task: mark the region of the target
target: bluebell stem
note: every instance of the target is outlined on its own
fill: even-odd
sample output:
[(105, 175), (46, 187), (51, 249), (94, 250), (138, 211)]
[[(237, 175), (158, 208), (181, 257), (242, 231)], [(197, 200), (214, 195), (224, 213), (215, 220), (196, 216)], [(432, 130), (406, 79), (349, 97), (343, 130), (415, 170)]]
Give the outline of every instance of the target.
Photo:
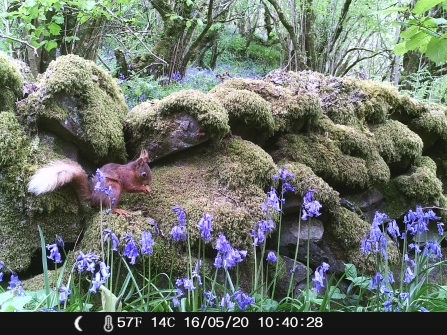
[(201, 237), (208, 243), (211, 239), (211, 231), (213, 230), (211, 226), (211, 222), (213, 218), (212, 214), (206, 213), (205, 213), (199, 222), (197, 226), (198, 228), (201, 232)]

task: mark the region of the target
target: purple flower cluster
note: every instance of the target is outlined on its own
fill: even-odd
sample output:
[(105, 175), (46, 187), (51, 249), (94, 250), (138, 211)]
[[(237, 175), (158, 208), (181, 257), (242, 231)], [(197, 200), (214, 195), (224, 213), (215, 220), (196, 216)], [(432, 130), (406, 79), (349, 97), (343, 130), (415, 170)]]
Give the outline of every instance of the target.
[(176, 213), (177, 213), (177, 220), (179, 221), (179, 225), (175, 225), (172, 229), (171, 231), (171, 235), (174, 241), (185, 241), (186, 239), (186, 232), (185, 221), (186, 215), (184, 211), (181, 207), (177, 206), (176, 206), (171, 210)]
[[(76, 266), (79, 273), (87, 271), (92, 273), (92, 279), (91, 281), (92, 285), (89, 291), (95, 294), (99, 288), (110, 276), (109, 267), (102, 261), (100, 261), (100, 257), (92, 252), (85, 254), (80, 252), (75, 262), (74, 266)], [(100, 270), (96, 271), (97, 265), (98, 265)]]
[(308, 190), (303, 198), (303, 202), (302, 207), (303, 209), (302, 220), (307, 220), (308, 217), (315, 217), (321, 215), (319, 211), (322, 206), (317, 200), (313, 200), (313, 196), (314, 190)]
[(324, 275), (329, 268), (330, 268), (329, 264), (322, 262), (322, 264), (316, 268), (315, 273), (313, 280), (315, 282), (316, 288), (316, 292), (318, 293), (323, 286), (324, 288), (324, 279), (325, 279)]
[(268, 192), (266, 197), (263, 202), (261, 210), (266, 215), (266, 219), (258, 221), (254, 226), (252, 230), (251, 235), (253, 238), (253, 246), (258, 246), (259, 243), (263, 243), (265, 241), (265, 237), (275, 228), (275, 224), (272, 218), (272, 212), (281, 212), (285, 199), (282, 197), (286, 191), (294, 191), (294, 189), (287, 181), (295, 176), (285, 168), (280, 168), (277, 174), (272, 177), (273, 180), (279, 180), (282, 184), (281, 198), (279, 198), (276, 189), (272, 186)]
[(217, 268), (224, 268), (229, 269), (233, 267), (240, 262), (245, 258), (247, 254), (247, 250), (238, 250), (233, 248), (223, 233), (220, 233), (218, 238), (216, 239), (216, 243), (215, 248), (218, 252), (213, 265)]

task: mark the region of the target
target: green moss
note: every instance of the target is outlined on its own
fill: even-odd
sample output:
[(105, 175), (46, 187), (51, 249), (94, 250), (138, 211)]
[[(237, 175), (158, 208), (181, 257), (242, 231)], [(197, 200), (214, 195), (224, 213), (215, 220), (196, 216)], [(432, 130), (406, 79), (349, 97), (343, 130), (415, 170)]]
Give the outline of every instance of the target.
[(418, 156), (422, 154), (422, 150), (423, 144), (421, 139), (417, 134), (413, 132), (405, 125), (398, 121), (390, 120), (386, 122), (372, 127), (372, 130), (376, 139), (377, 147), (381, 156), (382, 156), (387, 164), (398, 163), (404, 161), (409, 161), (413, 160)]
[(18, 98), (22, 97), (23, 79), (16, 65), (4, 54), (0, 52), (0, 112), (5, 111), (15, 111), (15, 103)]
[(29, 143), (14, 113), (12, 112), (2, 112), (0, 115), (0, 136), (2, 140), (0, 142), (0, 167), (3, 169), (7, 167), (14, 167), (22, 162), (27, 154), (27, 146)]
[(196, 90), (183, 90), (170, 95), (161, 100), (158, 105), (158, 111), (162, 117), (174, 113), (186, 113), (194, 117), (205, 131), (211, 138), (220, 139), (228, 133), (230, 129), (228, 122), (229, 120), (227, 111), (214, 99), (211, 96)]
[(428, 107), (428, 111), (420, 116), (411, 120), (408, 125), (411, 130), (412, 130), (420, 136), (424, 144), (424, 149), (431, 147), (436, 141), (440, 137), (445, 140), (447, 140), (447, 127), (446, 108), (440, 105), (431, 104), (426, 107)]
[(364, 159), (343, 154), (336, 142), (327, 137), (313, 134), (305, 135), (296, 135), (288, 134), (281, 137), (278, 142), (279, 151), (273, 155), (287, 160), (301, 163), (310, 167), (315, 173), (326, 181), (330, 185), (334, 187), (357, 187), (364, 188), (370, 183), (368, 170)]
[(437, 167), (437, 166), (434, 160), (428, 156), (420, 156), (415, 159), (414, 164), (417, 167), (425, 167), (432, 171), (434, 175), (436, 175)]
[(227, 89), (218, 91), (214, 95), (228, 111), (230, 127), (233, 128), (242, 124), (244, 128), (253, 128), (262, 134), (267, 138), (273, 134), (275, 123), (268, 103), (256, 93), (246, 90)]
[(442, 183), (436, 176), (435, 172), (431, 168), (423, 166), (424, 167), (415, 167), (409, 175), (401, 175), (396, 178), (396, 187), (407, 197), (419, 201), (421, 205), (429, 205), (435, 203), (442, 193)]
[(52, 121), (65, 124), (67, 138), (72, 136), (74, 142), (81, 143), (79, 147), (89, 157), (97, 161), (101, 160), (108, 156), (123, 162), (126, 158), (126, 154), (123, 129), (123, 122), (127, 113), (127, 108), (122, 94), (115, 80), (92, 62), (75, 55), (60, 56), (51, 62), (46, 72), (39, 77), (39, 90), (29, 96), (26, 102), (20, 105), (19, 111), (25, 117), (36, 114), (38, 120), (45, 119), (49, 128), (54, 128)]
[(326, 116), (320, 118), (318, 125), (318, 130), (332, 140), (336, 142), (341, 151), (345, 154), (355, 156), (365, 157), (369, 155), (371, 151), (371, 135), (359, 130), (360, 129), (350, 126), (336, 124)]
[(210, 90), (210, 94), (224, 95), (227, 91), (232, 89), (241, 90), (247, 90), (256, 93), (269, 103), (275, 123), (275, 131), (281, 131), (296, 132), (300, 130), (305, 123), (312, 124), (322, 115), (321, 103), (316, 95), (305, 92), (300, 92), (276, 85), (267, 81), (259, 80), (254, 80), (238, 78), (234, 78), (223, 83)]

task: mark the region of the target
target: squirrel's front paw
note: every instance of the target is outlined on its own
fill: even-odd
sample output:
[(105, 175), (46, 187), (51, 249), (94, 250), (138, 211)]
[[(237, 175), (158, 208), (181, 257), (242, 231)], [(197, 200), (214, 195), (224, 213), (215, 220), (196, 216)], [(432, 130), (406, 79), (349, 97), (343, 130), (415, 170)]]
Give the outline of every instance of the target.
[(144, 193), (149, 194), (153, 193), (152, 192), (152, 190), (147, 184), (144, 188)]

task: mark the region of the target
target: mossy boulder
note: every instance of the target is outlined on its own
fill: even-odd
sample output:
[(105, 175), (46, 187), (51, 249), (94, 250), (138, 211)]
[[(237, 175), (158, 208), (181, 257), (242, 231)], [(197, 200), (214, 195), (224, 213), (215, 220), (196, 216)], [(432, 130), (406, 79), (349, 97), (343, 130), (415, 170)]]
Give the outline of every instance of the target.
[(306, 125), (312, 124), (322, 115), (322, 111), (319, 99), (313, 94), (306, 92), (300, 92), (284, 87), (277, 85), (266, 80), (254, 80), (239, 78), (235, 78), (230, 80), (226, 81), (209, 91), (209, 94), (220, 96), (226, 95), (229, 90), (247, 90), (256, 93), (270, 104), (271, 112), (275, 122), (274, 132), (297, 132)]
[(19, 112), (23, 118), (29, 120), (34, 118), (41, 128), (54, 132), (66, 140), (76, 144), (87, 158), (95, 162), (117, 161), (124, 162), (127, 157), (125, 146), (123, 130), (123, 122), (128, 110), (122, 93), (115, 80), (103, 70), (92, 62), (75, 55), (60, 56), (50, 63), (46, 72), (38, 77), (38, 90), (30, 94), (26, 100), (19, 105)]
[(34, 253), (40, 250), (41, 245), (38, 228), (41, 228), (48, 243), (52, 242), (56, 235), (63, 236), (67, 242), (75, 242), (82, 228), (81, 223), (80, 208), (75, 195), (69, 188), (65, 187), (50, 194), (39, 197), (32, 197), (27, 192), (26, 185), (31, 175), (40, 164), (49, 160), (63, 157), (45, 144), (45, 132), (32, 139), (28, 138), (17, 118), (12, 112), (1, 112), (0, 117), (0, 135), (2, 139), (0, 143), (0, 196), (0, 247), (0, 260), (16, 271), (26, 270), (30, 265)]
[(5, 111), (11, 111), (11, 112), (15, 110), (15, 103), (17, 100), (22, 98), (22, 89), (24, 82), (23, 78), (16, 63), (6, 55), (0, 51), (0, 112)]
[(216, 99), (197, 90), (188, 90), (173, 94), (161, 100), (148, 101), (134, 107), (127, 116), (125, 123), (125, 136), (128, 147), (132, 155), (137, 155), (142, 146), (149, 152), (150, 162), (200, 144), (208, 140), (216, 142), (220, 140), (230, 131), (228, 113)]
[(417, 134), (413, 132), (404, 124), (395, 120), (388, 120), (387, 122), (371, 127), (371, 129), (374, 134), (379, 152), (392, 171), (399, 172), (405, 171), (416, 158), (422, 154), (423, 144), (422, 139)]
[(270, 107), (269, 103), (256, 93), (246, 90), (226, 89), (216, 90), (213, 94), (228, 112), (229, 118), (229, 125), (233, 135), (240, 135), (243, 139), (248, 140), (259, 145), (263, 145), (268, 138), (273, 135), (275, 127), (275, 122)]
[[(154, 251), (158, 260), (154, 265), (159, 272), (174, 273), (180, 275), (186, 268), (185, 243), (172, 241), (170, 234), (172, 228), (178, 224), (177, 214), (172, 211), (173, 206), (179, 206), (186, 212), (186, 224), (192, 248), (198, 248), (200, 233), (197, 224), (206, 212), (212, 215), (212, 241), (223, 232), (234, 248), (247, 250), (250, 254), (252, 241), (251, 232), (256, 222), (264, 218), (261, 208), (265, 195), (265, 190), (272, 182), (272, 177), (278, 168), (269, 155), (260, 147), (248, 141), (235, 138), (222, 141), (217, 147), (195, 147), (177, 154), (175, 159), (165, 161), (162, 166), (153, 167), (152, 197), (142, 194), (123, 194), (122, 201), (133, 214), (131, 220), (116, 216), (103, 216), (103, 226), (113, 229), (120, 239), (129, 232), (139, 241), (143, 230), (150, 230), (153, 236), (157, 236)], [(79, 247), (100, 252), (100, 215), (95, 215), (88, 220), (85, 236)], [(208, 242), (206, 250), (211, 250), (214, 246)]]

